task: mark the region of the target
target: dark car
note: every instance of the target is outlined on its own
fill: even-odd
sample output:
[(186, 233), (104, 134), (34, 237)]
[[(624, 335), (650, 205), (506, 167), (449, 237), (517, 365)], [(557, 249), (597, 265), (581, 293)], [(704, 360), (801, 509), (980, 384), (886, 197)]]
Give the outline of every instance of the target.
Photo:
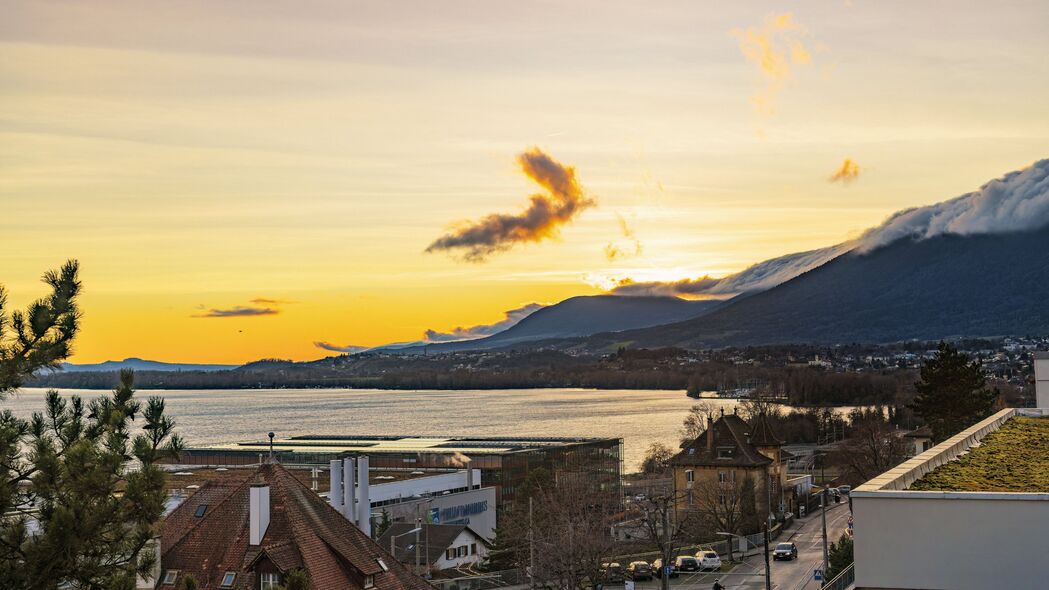
[(678, 578), (679, 573), (673, 562), (668, 564), (669, 565), (664, 566), (662, 559), (657, 559), (652, 562), (651, 566), (654, 574), (658, 577), (662, 578), (665, 573), (665, 569), (669, 567), (669, 578)]
[(636, 581), (649, 580), (653, 579), (653, 571), (652, 567), (648, 562), (642, 561), (634, 561), (629, 563), (626, 569), (628, 578)]
[(773, 552), (773, 559), (776, 560), (789, 560), (788, 561), (797, 559), (798, 555), (798, 551), (796, 545), (792, 542), (784, 542), (778, 544)]
[(621, 583), (626, 579), (625, 572), (619, 563), (615, 562), (603, 563), (602, 568), (605, 580), (609, 583)]
[(701, 566), (699, 562), (695, 557), (689, 556), (680, 556), (675, 559), (675, 565), (678, 571), (685, 572), (697, 572), (701, 570)]

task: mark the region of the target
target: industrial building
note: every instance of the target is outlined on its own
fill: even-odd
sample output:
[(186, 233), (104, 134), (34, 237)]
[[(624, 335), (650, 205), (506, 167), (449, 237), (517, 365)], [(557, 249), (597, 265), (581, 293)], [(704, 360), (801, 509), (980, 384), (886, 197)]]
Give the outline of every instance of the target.
[(622, 438), (460, 437), (318, 435), (308, 435), (270, 441), (248, 442), (187, 449), (180, 455), (180, 465), (229, 466), (256, 464), (271, 452), (281, 464), (322, 466), (331, 469), (332, 461), (365, 455), (371, 469), (407, 470), (453, 469), (468, 467), (480, 472), (480, 486), (494, 488), (498, 510), (512, 509), (520, 486), (526, 482), (529, 473), (538, 468), (544, 468), (557, 483), (569, 483), (596, 492), (620, 494), (622, 469)]

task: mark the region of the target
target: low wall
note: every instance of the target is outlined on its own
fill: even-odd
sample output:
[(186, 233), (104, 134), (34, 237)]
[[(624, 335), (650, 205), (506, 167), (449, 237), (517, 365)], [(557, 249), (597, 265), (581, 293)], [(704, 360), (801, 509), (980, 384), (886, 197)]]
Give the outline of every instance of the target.
[(1046, 551), (1044, 536), (1049, 517), (1049, 493), (949, 492), (907, 490), (916, 479), (961, 454), (1016, 413), (1039, 415), (1040, 411), (1018, 411), (1010, 409), (1002, 411), (863, 485), (853, 490), (854, 539), (856, 588), (888, 588), (970, 590), (993, 588), (1044, 588)]

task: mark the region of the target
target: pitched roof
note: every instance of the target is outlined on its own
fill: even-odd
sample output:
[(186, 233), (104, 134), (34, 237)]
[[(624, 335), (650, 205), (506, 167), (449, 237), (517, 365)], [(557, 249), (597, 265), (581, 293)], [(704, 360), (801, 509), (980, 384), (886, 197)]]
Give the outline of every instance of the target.
[(753, 419), (751, 425), (752, 431), (750, 437), (753, 444), (757, 446), (779, 446), (783, 445), (785, 441), (780, 439), (775, 433), (765, 414), (763, 412)]
[[(464, 530), (468, 531), (477, 543), (487, 546), (487, 541), (466, 524), (423, 524), (419, 533), (420, 552), (427, 564), (432, 564), (439, 560), (448, 548), (452, 547), (455, 540)], [(397, 535), (405, 535), (394, 541), (395, 557), (403, 563), (414, 563), (416, 547), (414, 536), (405, 534), (417, 527), (411, 523), (393, 523), (378, 540), (379, 544), (388, 550), (391, 537)]]
[(728, 414), (720, 417), (712, 426), (714, 435), (712, 448), (707, 448), (707, 432), (702, 433), (698, 438), (683, 446), (682, 451), (671, 459), (670, 464), (684, 466), (720, 466), (759, 467), (770, 464), (772, 460), (759, 452), (755, 444), (748, 439), (751, 435), (751, 427), (736, 414)]
[(903, 435), (904, 437), (923, 438), (932, 438), (932, 433), (931, 428), (926, 425), (907, 433)]
[[(426, 582), (412, 573), (279, 464), (267, 463), (244, 477), (207, 483), (164, 520), (161, 539), (161, 570), (179, 570), (176, 585), (188, 574), (192, 574), (202, 589), (218, 588), (225, 572), (237, 572), (234, 589), (252, 589), (255, 583), (254, 566), (265, 559), (282, 571), (299, 568), (307, 570), (313, 589), (333, 588), (362, 589), (364, 575), (374, 575), (375, 590), (433, 590)], [(270, 486), (270, 522), (259, 546), (249, 546), (249, 488), (258, 480)], [(208, 506), (198, 518), (202, 503)]]

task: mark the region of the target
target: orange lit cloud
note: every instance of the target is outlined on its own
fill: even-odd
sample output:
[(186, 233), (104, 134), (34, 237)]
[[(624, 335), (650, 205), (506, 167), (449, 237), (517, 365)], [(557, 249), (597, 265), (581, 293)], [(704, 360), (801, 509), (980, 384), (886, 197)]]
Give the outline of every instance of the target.
[(846, 185), (854, 181), (859, 177), (861, 170), (858, 164), (852, 160), (846, 157), (841, 165), (828, 179), (829, 182), (839, 182)]
[(625, 240), (617, 242), (610, 242), (605, 246), (604, 251), (607, 259), (611, 261), (629, 256), (639, 256), (642, 252), (642, 244), (631, 227), (623, 216), (617, 213), (616, 215), (622, 235)]
[(507, 250), (520, 243), (537, 242), (556, 235), (559, 228), (570, 222), (582, 211), (596, 205), (596, 201), (586, 196), (585, 192), (576, 179), (574, 167), (561, 164), (539, 149), (534, 147), (518, 156), (517, 161), (525, 175), (546, 191), (530, 196), (530, 205), (519, 214), (491, 214), (475, 222), (464, 222), (429, 245), (425, 252), (452, 251), (461, 251), (465, 260), (475, 262), (483, 261), (492, 254)]
[(747, 61), (755, 65), (762, 80), (762, 88), (751, 97), (751, 102), (759, 115), (768, 116), (774, 114), (776, 98), (792, 77), (796, 68), (810, 64), (812, 60), (811, 52), (799, 38), (805, 34), (805, 30), (794, 21), (792, 13), (786, 13), (779, 15), (769, 15), (760, 28), (733, 29), (732, 34), (738, 39), (740, 49)]

